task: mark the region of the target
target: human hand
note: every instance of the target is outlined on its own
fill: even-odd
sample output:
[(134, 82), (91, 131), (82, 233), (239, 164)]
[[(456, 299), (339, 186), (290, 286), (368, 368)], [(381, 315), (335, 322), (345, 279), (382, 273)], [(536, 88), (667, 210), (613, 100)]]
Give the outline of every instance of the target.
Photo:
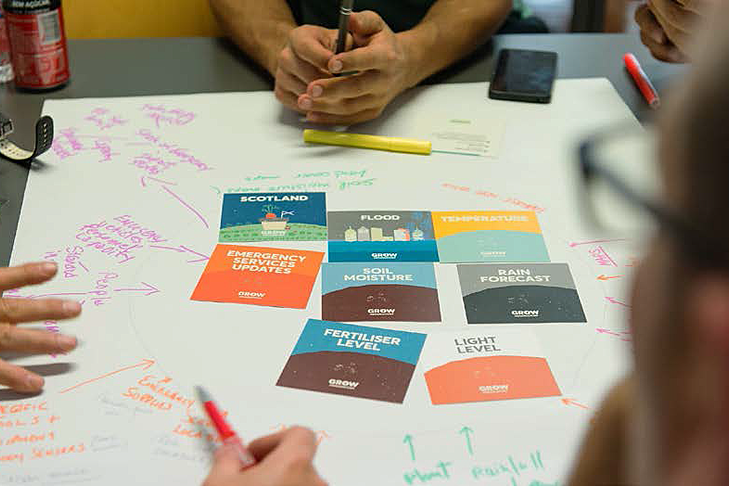
[(641, 40), (656, 58), (663, 61), (676, 63), (688, 61), (688, 54), (691, 43), (696, 33), (696, 28), (712, 0), (648, 0), (648, 2), (637, 9), (635, 18), (641, 30)]
[(327, 486), (326, 482), (322, 480), (316, 472), (312, 463), (316, 450), (315, 436), (308, 428), (292, 427), (282, 432), (257, 439), (249, 444), (248, 448), (259, 463), (242, 471), (235, 449), (228, 446), (221, 446), (216, 452), (212, 470), (202, 486)]
[(328, 61), (328, 70), (333, 73), (357, 72), (351, 75), (313, 80), (309, 82), (305, 93), (298, 98), (298, 107), (300, 111), (306, 111), (308, 120), (316, 123), (349, 125), (373, 119), (379, 116), (384, 109), (399, 93), (408, 88), (409, 59), (408, 48), (402, 38), (393, 32), (379, 15), (370, 11), (364, 11), (351, 14), (349, 28), (353, 36), (354, 49), (331, 57)]
[(306, 92), (308, 86), (312, 81), (332, 77), (327, 68), (327, 63), (333, 55), (331, 48), (336, 41), (338, 31), (310, 25), (303, 25), (290, 31), (287, 42), (283, 49), (279, 52), (273, 74), (275, 78), (275, 95), (280, 102), (286, 106), (301, 113), (307, 113), (306, 109), (300, 107), (298, 101), (301, 95)]
[[(47, 320), (56, 320), (72, 318), (80, 314), (82, 306), (77, 302), (54, 299), (27, 299), (0, 297), (0, 353), (6, 352), (30, 354), (65, 353), (74, 349), (78, 343), (74, 337), (42, 330), (21, 329), (16, 324)], [(0, 293), (30, 285), (40, 284), (52, 278), (58, 272), (56, 263), (45, 263), (32, 263), (14, 267), (0, 268)], [(14, 365), (0, 359), (0, 384), (22, 393), (37, 393), (42, 389), (44, 382), (42, 377), (19, 366)]]

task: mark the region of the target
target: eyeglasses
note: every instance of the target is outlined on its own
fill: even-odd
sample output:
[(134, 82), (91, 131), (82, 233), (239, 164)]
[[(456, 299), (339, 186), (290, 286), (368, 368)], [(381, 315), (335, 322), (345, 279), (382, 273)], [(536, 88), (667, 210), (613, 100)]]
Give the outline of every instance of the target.
[(663, 203), (664, 199), (661, 182), (660, 161), (657, 155), (657, 137), (653, 128), (637, 129), (634, 124), (613, 127), (588, 137), (579, 145), (579, 160), (584, 190), (584, 208), (593, 224), (600, 231), (639, 239), (646, 234), (660, 230), (671, 236), (678, 244), (681, 250), (696, 264), (704, 267), (729, 266), (729, 256), (710, 240), (708, 235)]

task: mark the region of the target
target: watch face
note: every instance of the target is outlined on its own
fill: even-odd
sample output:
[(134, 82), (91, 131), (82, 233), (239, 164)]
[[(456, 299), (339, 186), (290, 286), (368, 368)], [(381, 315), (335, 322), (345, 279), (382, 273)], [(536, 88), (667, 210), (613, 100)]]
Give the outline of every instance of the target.
[(1, 113), (0, 114), (0, 140), (6, 137), (13, 132), (13, 123), (10, 118)]

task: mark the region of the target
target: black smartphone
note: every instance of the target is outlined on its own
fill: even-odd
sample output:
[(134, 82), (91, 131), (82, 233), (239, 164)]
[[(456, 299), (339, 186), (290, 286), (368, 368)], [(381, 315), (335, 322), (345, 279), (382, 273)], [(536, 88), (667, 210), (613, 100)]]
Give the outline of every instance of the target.
[(499, 54), (497, 66), (489, 90), (489, 97), (493, 99), (539, 103), (551, 103), (552, 91), (557, 69), (557, 52), (509, 49), (502, 49)]

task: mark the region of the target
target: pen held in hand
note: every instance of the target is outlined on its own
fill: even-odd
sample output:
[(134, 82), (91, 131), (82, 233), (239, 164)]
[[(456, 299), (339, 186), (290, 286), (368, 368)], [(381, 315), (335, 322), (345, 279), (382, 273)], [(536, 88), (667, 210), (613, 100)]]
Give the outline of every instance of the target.
[(250, 467), (257, 463), (252, 454), (247, 449), (238, 435), (227, 422), (217, 407), (210, 394), (202, 387), (196, 385), (195, 390), (196, 397), (203, 407), (208, 417), (213, 424), (221, 440), (224, 445), (234, 447), (238, 455), (241, 465), (241, 470)]

